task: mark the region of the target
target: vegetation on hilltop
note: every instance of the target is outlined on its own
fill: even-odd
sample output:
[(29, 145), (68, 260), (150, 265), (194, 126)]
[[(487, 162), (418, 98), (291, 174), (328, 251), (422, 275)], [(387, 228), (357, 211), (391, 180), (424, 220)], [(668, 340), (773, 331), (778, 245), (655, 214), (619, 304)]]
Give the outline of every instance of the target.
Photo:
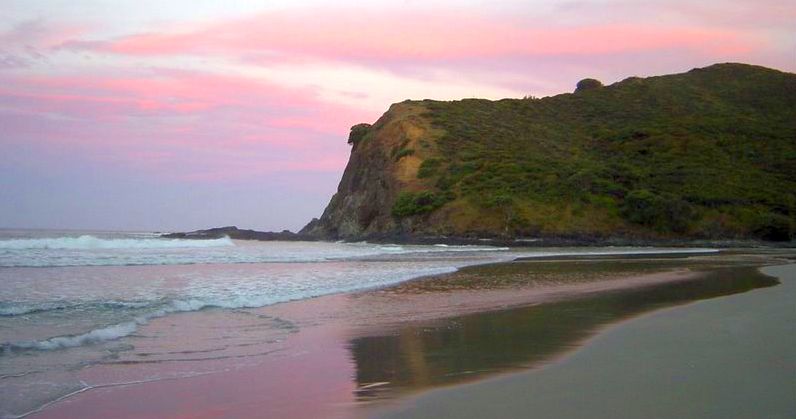
[[(404, 191), (393, 202), (390, 214), (400, 220), (412, 217), (414, 229), (423, 230), (423, 218), (442, 212), (448, 221), (446, 234), (493, 233), (514, 236), (553, 235), (629, 235), (663, 237), (757, 237), (770, 240), (792, 239), (796, 222), (796, 75), (760, 67), (738, 64), (720, 64), (682, 74), (647, 78), (633, 77), (606, 87), (594, 79), (580, 82), (576, 93), (544, 98), (490, 100), (470, 99), (450, 102), (418, 101), (427, 111), (424, 115), (439, 134), (425, 141), (433, 145), (416, 171), (424, 190)], [(359, 131), (356, 140), (365, 137), (366, 131)]]

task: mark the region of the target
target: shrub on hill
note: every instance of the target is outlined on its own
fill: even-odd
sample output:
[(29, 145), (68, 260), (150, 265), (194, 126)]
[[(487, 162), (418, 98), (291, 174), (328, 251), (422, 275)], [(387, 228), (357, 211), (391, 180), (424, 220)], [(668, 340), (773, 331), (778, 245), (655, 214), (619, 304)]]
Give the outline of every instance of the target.
[[(796, 105), (796, 75), (748, 65), (724, 64), (682, 74), (641, 79), (633, 78), (602, 88), (591, 81), (580, 87), (594, 90), (588, 94), (566, 94), (534, 100), (510, 99), (495, 101), (472, 99), (448, 102), (422, 101), (432, 126), (441, 134), (435, 139), (438, 151), (423, 162), (417, 176), (428, 181), (431, 193), (451, 192), (485, 209), (477, 217), (489, 217), (490, 197), (499, 192), (501, 199), (510, 198), (521, 217), (537, 217), (534, 222), (544, 229), (555, 222), (555, 217), (537, 214), (532, 208), (569, 208), (567, 224), (558, 230), (570, 228), (575, 232), (609, 231), (619, 225), (647, 229), (656, 234), (686, 234), (696, 236), (734, 237), (752, 234), (769, 240), (791, 238), (796, 220)], [(742, 214), (765, 214), (756, 218)]]

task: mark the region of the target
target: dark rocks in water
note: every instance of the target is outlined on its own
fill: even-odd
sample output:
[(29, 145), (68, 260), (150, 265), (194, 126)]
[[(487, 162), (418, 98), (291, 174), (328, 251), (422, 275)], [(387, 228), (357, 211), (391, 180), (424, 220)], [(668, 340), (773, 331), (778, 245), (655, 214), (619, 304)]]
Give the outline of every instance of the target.
[(232, 239), (243, 240), (278, 241), (317, 241), (317, 238), (303, 234), (297, 234), (287, 230), (280, 232), (265, 232), (247, 229), (240, 229), (235, 226), (227, 226), (202, 230), (198, 230), (191, 232), (180, 232), (164, 234), (160, 236), (164, 238), (189, 239), (216, 239), (224, 237), (228, 237)]
[[(540, 237), (523, 237), (479, 236), (415, 235), (407, 233), (373, 233), (366, 236), (356, 237), (356, 241), (365, 241), (373, 243), (395, 243), (417, 245), (483, 246), (506, 247), (556, 247), (579, 246), (659, 246), (674, 247), (749, 248), (764, 246), (769, 247), (793, 247), (793, 242), (765, 243), (754, 240), (705, 240), (677, 239), (657, 240), (645, 238), (611, 237), (603, 237), (586, 235), (574, 236)], [(165, 233), (160, 237), (174, 239), (215, 239), (226, 237), (237, 240), (278, 241), (326, 241), (329, 239), (300, 233), (294, 233), (288, 230), (280, 232), (264, 232), (237, 228), (236, 225), (189, 232)], [(316, 224), (319, 220), (313, 219)]]

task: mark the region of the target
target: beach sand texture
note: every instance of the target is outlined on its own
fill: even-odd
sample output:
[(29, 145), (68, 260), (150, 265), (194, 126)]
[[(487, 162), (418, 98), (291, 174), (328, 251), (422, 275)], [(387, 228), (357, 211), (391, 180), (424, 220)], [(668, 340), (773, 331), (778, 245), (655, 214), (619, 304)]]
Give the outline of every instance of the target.
[(763, 273), (780, 278), (781, 285), (661, 311), (629, 321), (596, 337), (585, 347), (559, 362), (541, 369), (428, 393), (404, 403), (399, 410), (378, 416), (385, 418), (485, 418), (791, 418), (796, 417), (796, 295), (796, 265), (762, 268)]
[[(693, 257), (680, 260), (572, 261), (521, 262), (462, 269), (459, 273), (417, 280), (387, 288), (352, 294), (340, 294), (251, 310), (196, 312), (154, 321), (142, 334), (166, 327), (180, 330), (188, 340), (197, 324), (233, 322), (254, 314), (287, 322), (295, 327), (286, 340), (262, 346), (262, 356), (222, 360), (213, 373), (178, 379), (94, 388), (47, 407), (31, 417), (62, 418), (260, 417), (277, 418), (432, 417), (793, 417), (794, 371), (794, 266), (764, 269), (782, 280), (783, 284), (756, 271), (765, 258), (740, 254), (722, 258)], [(98, 366), (82, 373), (88, 383), (107, 381), (124, 370), (125, 365)], [(168, 368), (165, 363), (150, 368)]]

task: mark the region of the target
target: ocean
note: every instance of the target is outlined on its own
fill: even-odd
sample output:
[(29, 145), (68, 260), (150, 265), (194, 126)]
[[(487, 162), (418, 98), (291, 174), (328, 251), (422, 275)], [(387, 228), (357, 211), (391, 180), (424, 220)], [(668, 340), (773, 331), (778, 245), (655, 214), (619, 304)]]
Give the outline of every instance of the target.
[[(238, 359), (241, 366), (270, 350), (299, 326), (247, 310), (296, 300), (383, 287), (423, 276), (447, 273), (469, 265), (500, 262), (522, 257), (575, 254), (598, 254), (660, 252), (656, 249), (608, 248), (557, 249), (509, 248), (487, 246), (407, 245), (362, 243), (237, 241), (226, 238), (211, 240), (162, 239), (157, 233), (77, 231), (0, 230), (0, 418), (20, 418), (62, 398), (93, 388), (214, 373), (219, 360)], [(86, 383), (88, 374), (94, 383)]]

